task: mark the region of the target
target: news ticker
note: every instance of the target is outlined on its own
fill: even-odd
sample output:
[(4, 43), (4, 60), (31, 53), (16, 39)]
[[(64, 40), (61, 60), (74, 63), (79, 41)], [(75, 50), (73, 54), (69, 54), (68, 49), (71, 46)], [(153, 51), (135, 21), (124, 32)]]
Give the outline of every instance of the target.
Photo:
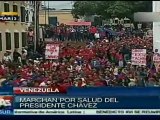
[(71, 109), (58, 109), (54, 110), (48, 109), (15, 109), (14, 111), (14, 115), (160, 115), (160, 109), (77, 109), (79, 110)]
[[(79, 110), (71, 109), (57, 109), (53, 110), (49, 109), (15, 109), (14, 108), (12, 116), (13, 115), (160, 115), (160, 109), (77, 109)], [(11, 112), (7, 111), (4, 111), (7, 113), (3, 114), (4, 115)]]
[(131, 88), (102, 88), (104, 87), (98, 88), (70, 88), (66, 89), (62, 88), (24, 88), (20, 87), (20, 88), (16, 87), (11, 89), (7, 88), (0, 88), (0, 115), (160, 115), (160, 99), (159, 92), (160, 94), (160, 89), (156, 88), (151, 89)]
[[(30, 115), (34, 114), (38, 115), (42, 114), (46, 115), (47, 114), (53, 115), (57, 114), (62, 115), (68, 114), (68, 115), (72, 114), (79, 115), (93, 115), (91, 114), (99, 115), (106, 114), (106, 115), (110, 114), (121, 115), (140, 114), (138, 115), (147, 114), (151, 114), (156, 115), (160, 114), (160, 97), (156, 96), (150, 96), (152, 97), (144, 96), (136, 96), (138, 97), (132, 96), (116, 96), (112, 97), (110, 96), (106, 97), (94, 96), (86, 97), (88, 96), (57, 96), (53, 95), (47, 96), (36, 96), (28, 95), (26, 96), (22, 95), (18, 95), (14, 96), (4, 95), (5, 96), (0, 96), (0, 114), (3, 115)], [(139, 112), (137, 111), (135, 110), (139, 110)], [(122, 110), (121, 112), (119, 111)], [(58, 111), (60, 112), (55, 112)]]

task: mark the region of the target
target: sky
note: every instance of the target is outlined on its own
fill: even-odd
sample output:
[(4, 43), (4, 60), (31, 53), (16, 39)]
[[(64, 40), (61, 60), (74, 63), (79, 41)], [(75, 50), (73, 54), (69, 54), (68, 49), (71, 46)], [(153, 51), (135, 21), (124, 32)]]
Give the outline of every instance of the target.
[[(49, 8), (63, 9), (72, 9), (72, 3), (74, 2), (71, 1), (45, 1), (46, 3), (48, 8), (48, 2), (49, 2)], [(42, 0), (42, 5), (44, 2), (44, 0), (43, 2)]]

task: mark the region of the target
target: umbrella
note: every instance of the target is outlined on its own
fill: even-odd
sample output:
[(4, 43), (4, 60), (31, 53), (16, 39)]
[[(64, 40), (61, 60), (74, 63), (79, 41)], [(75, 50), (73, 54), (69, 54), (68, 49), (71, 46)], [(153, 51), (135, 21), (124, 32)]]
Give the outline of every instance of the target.
[(113, 36), (117, 36), (118, 34), (118, 33), (114, 31), (109, 29), (105, 29), (105, 31), (109, 33), (109, 34)]

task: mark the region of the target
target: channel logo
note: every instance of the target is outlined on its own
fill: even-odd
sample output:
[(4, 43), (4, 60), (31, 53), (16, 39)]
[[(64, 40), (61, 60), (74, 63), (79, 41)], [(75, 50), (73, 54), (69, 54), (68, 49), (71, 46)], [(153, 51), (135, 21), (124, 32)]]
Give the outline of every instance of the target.
[(13, 108), (12, 104), (13, 100), (13, 96), (0, 96), (0, 115), (11, 115), (13, 112)]

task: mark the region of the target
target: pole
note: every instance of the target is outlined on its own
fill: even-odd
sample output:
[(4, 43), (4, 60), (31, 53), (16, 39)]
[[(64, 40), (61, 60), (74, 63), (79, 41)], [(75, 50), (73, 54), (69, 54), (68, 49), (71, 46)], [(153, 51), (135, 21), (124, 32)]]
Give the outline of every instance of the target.
[(49, 24), (49, 0), (48, 2), (48, 26)]
[(39, 11), (40, 3), (41, 2), (37, 1), (36, 8), (37, 12), (36, 13), (37, 16), (36, 27), (37, 32), (36, 33), (37, 38), (36, 43), (36, 49), (39, 48), (40, 37), (39, 32), (40, 34), (39, 25)]
[(46, 1), (44, 1), (45, 11), (45, 27), (46, 25)]
[(35, 0), (34, 9), (34, 17), (35, 15), (34, 24), (34, 52), (36, 52), (36, 48), (37, 46), (36, 47), (37, 43), (37, 2)]

